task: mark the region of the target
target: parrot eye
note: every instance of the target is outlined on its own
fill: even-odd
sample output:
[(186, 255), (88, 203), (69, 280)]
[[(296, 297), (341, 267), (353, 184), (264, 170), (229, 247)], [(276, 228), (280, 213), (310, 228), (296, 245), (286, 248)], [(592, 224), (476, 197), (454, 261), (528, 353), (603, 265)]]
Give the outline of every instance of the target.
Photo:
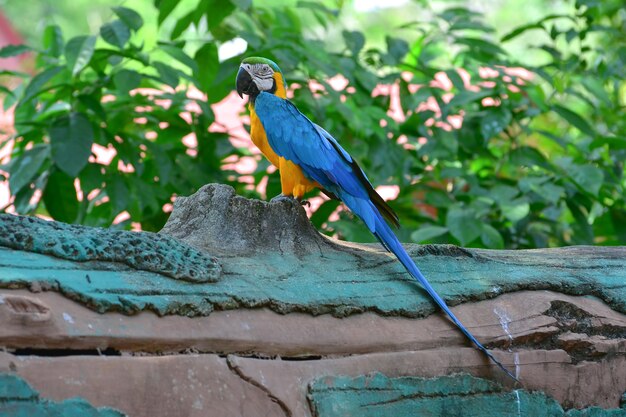
[(265, 64), (263, 64), (259, 66), (258, 71), (259, 75), (269, 75), (273, 72), (272, 71), (269, 65)]

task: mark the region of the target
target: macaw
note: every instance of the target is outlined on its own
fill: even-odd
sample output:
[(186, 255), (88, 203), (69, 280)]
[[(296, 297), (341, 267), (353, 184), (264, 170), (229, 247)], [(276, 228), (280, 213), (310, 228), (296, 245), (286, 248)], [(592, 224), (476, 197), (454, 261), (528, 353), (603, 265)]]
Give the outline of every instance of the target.
[(253, 142), (270, 162), (279, 169), (282, 193), (279, 198), (294, 198), (301, 200), (308, 191), (317, 188), (333, 198), (338, 198), (365, 223), (367, 227), (386, 249), (394, 254), (413, 278), (419, 282), (436, 303), (471, 342), (513, 379), (518, 379), (498, 361), (465, 327), (457, 318), (423, 275), (397, 238), (387, 222), (399, 227), (399, 217), (375, 190), (359, 165), (326, 130), (309, 120), (286, 96), (287, 84), (277, 64), (269, 59), (258, 57), (249, 57), (242, 61), (236, 79), (236, 90), (240, 97), (249, 96), (250, 126), (250, 135)]

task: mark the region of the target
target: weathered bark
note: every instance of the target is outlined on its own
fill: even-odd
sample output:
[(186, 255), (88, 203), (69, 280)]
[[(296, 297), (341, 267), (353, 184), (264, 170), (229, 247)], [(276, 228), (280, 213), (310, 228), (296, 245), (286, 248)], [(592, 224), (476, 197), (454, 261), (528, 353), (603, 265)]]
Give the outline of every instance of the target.
[[(0, 372), (17, 373), (44, 396), (59, 401), (78, 395), (97, 407), (110, 406), (131, 416), (352, 415), (399, 415), (413, 409), (436, 410), (441, 403), (483, 416), (480, 406), (503, 403), (498, 415), (538, 415), (533, 410), (557, 410), (548, 415), (565, 415), (561, 408), (603, 407), (599, 415), (621, 415), (620, 400), (626, 388), (626, 248), (581, 247), (528, 251), (467, 250), (451, 246), (407, 246), (417, 263), (467, 328), (520, 377), (521, 385), (516, 385), (481, 355), (443, 315), (436, 313), (432, 303), (395, 260), (376, 245), (342, 244), (323, 237), (312, 228), (300, 206), (294, 202), (268, 203), (246, 200), (225, 186), (207, 186), (191, 197), (177, 200), (174, 212), (160, 235), (142, 233), (141, 247), (148, 247), (154, 237), (158, 262), (141, 258), (142, 251), (114, 244), (106, 230), (34, 223), (38, 229), (28, 229), (32, 220), (0, 217), (0, 227), (20, 227), (21, 237), (1, 240), (0, 269), (0, 345), (8, 350), (0, 356)], [(40, 242), (59, 242), (54, 229), (70, 233), (62, 241), (72, 243), (72, 232), (96, 248), (81, 252), (76, 261)], [(406, 377), (436, 377), (464, 372), (495, 382), (461, 376), (430, 381)], [(387, 387), (387, 395), (369, 385)], [(375, 373), (384, 374), (363, 379), (359, 376)], [(108, 250), (97, 249), (102, 240)], [(544, 392), (550, 399), (529, 391)]]

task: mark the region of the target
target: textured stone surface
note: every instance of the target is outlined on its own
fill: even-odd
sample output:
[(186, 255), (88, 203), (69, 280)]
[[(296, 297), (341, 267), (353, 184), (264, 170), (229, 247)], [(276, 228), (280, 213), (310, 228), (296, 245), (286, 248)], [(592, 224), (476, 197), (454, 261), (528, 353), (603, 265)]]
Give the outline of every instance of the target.
[[(25, 290), (0, 290), (0, 345), (12, 349), (61, 349), (71, 347), (78, 350), (112, 349), (118, 351), (154, 354), (165, 352), (176, 353), (190, 348), (198, 352), (218, 352), (228, 354), (244, 354), (251, 352), (268, 356), (296, 357), (362, 354), (366, 353), (432, 349), (441, 346), (464, 348), (468, 346), (465, 339), (442, 314), (435, 314), (421, 320), (398, 317), (385, 317), (370, 312), (339, 319), (328, 315), (314, 317), (305, 313), (278, 314), (267, 309), (217, 311), (206, 317), (191, 318), (176, 316), (160, 317), (147, 311), (130, 317), (118, 313), (98, 314), (53, 292), (31, 293)], [(479, 339), (505, 357), (510, 367), (515, 370), (513, 355), (519, 350), (542, 348), (564, 350), (572, 362), (597, 361), (626, 354), (626, 316), (612, 310), (593, 297), (575, 297), (547, 291), (522, 291), (479, 302), (462, 304), (453, 308), (455, 313)]]
[(14, 375), (0, 373), (0, 403), (12, 401), (36, 401), (38, 398), (38, 393), (31, 388), (24, 380)]
[(430, 379), (410, 377), (390, 378), (380, 374), (354, 378), (344, 377), (325, 377), (311, 383), (309, 397), (315, 417), (373, 417), (386, 416), (405, 417), (419, 415), (423, 416), (504, 417), (568, 417), (597, 416), (616, 417), (626, 415), (626, 408), (604, 410), (596, 407), (589, 409), (564, 411), (557, 402), (541, 393), (529, 392), (523, 389), (509, 390), (493, 382), (467, 375), (447, 376)]
[(301, 204), (294, 200), (275, 203), (247, 199), (237, 195), (232, 187), (218, 184), (210, 184), (204, 186), (190, 197), (179, 197), (175, 200), (173, 212), (160, 233), (173, 236), (197, 248), (224, 256), (233, 256), (258, 253), (277, 252), (282, 254), (301, 255), (321, 251), (320, 246), (333, 247), (333, 242), (319, 234), (310, 223)]
[[(72, 225), (56, 222), (50, 222), (33, 217), (0, 214), (0, 247), (48, 255), (74, 262), (87, 262), (92, 261), (121, 263), (131, 268), (163, 274), (173, 278), (196, 282), (212, 282), (218, 280), (222, 270), (217, 260), (205, 253), (193, 249), (168, 236), (145, 232), (117, 231), (99, 228)], [(107, 265), (106, 269), (115, 269), (115, 265)]]
[(440, 347), (417, 351), (383, 352), (317, 360), (287, 361), (260, 360), (232, 355), (228, 357), (231, 368), (236, 369), (239, 374), (272, 393), (293, 412), (293, 416), (309, 416), (310, 408), (306, 400), (306, 384), (322, 377), (344, 375), (355, 377), (379, 372), (391, 377), (417, 376), (424, 377), (434, 377), (462, 372), (499, 382), (510, 390), (518, 388), (542, 392), (555, 399), (566, 409), (596, 406), (609, 409), (618, 407), (626, 386), (623, 375), (626, 368), (626, 358), (623, 354), (614, 356), (610, 359), (594, 362), (587, 361), (573, 364), (567, 353), (561, 350), (531, 349), (516, 349), (514, 353), (495, 352), (497, 357), (504, 360), (507, 365), (516, 361), (522, 386), (515, 386), (469, 347)]
[[(222, 311), (203, 317), (159, 316), (146, 312), (130, 317), (114, 313), (98, 314), (53, 292), (32, 294), (24, 290), (0, 290), (0, 344), (15, 353), (0, 358), (0, 370), (13, 370), (33, 384), (47, 397), (59, 399), (96, 392), (98, 397), (84, 397), (96, 405), (111, 405), (135, 417), (142, 404), (134, 399), (137, 391), (111, 388), (107, 379), (99, 379), (97, 374), (76, 382), (81, 370), (99, 369), (101, 362), (114, 363), (122, 359), (125, 365), (113, 366), (111, 372), (124, 372), (124, 380), (145, 387), (150, 377), (167, 379), (160, 387), (161, 396), (150, 398), (151, 411), (181, 406), (174, 394), (187, 385), (174, 384), (165, 376), (172, 368), (182, 374), (203, 369), (202, 390), (217, 393), (226, 381), (232, 388), (234, 374), (242, 385), (253, 385), (279, 406), (275, 415), (308, 416), (310, 411), (306, 396), (308, 384), (323, 376), (348, 375), (355, 377), (373, 372), (381, 372), (390, 377), (413, 376), (431, 377), (459, 372), (467, 372), (499, 382), (509, 390), (520, 388), (543, 392), (567, 409), (597, 406), (608, 409), (617, 407), (626, 388), (626, 316), (616, 312), (594, 297), (574, 297), (547, 291), (524, 291), (502, 295), (494, 299), (455, 306), (453, 311), (480, 340), (493, 347), (493, 353), (520, 378), (522, 385), (517, 386), (473, 347), (439, 313), (420, 320), (399, 317), (384, 317), (370, 312), (339, 319), (328, 315), (314, 317), (304, 313), (278, 314), (266, 309)], [(192, 397), (205, 410), (210, 408), (216, 417), (222, 415), (209, 406), (216, 397)], [(238, 396), (219, 397), (226, 409), (237, 409)], [(212, 368), (224, 369), (224, 363), (232, 374), (224, 374)], [(142, 359), (135, 371), (133, 359)], [(73, 359), (77, 368), (67, 368)]]
[[(596, 406), (606, 409), (618, 408), (626, 383), (626, 248), (581, 247), (528, 251), (468, 250), (446, 245), (430, 246), (406, 245), (419, 266), (465, 325), (518, 375), (522, 385), (517, 386), (465, 340), (443, 315), (437, 314), (431, 301), (391, 255), (377, 245), (358, 245), (334, 242), (317, 234), (296, 202), (265, 203), (238, 198), (229, 187), (208, 186), (186, 199), (182, 199), (160, 237), (220, 256), (221, 278), (212, 284), (175, 280), (156, 267), (154, 271), (139, 270), (118, 261), (88, 260), (72, 261), (40, 252), (0, 248), (0, 345), (9, 351), (0, 354), (0, 372), (13, 372), (26, 380), (45, 397), (60, 401), (79, 395), (95, 406), (111, 406), (133, 416), (311, 416), (308, 385), (324, 378), (356, 378), (376, 372), (384, 374), (394, 384), (401, 377), (434, 377), (462, 372), (503, 384), (493, 401), (507, 400), (516, 389), (519, 395), (539, 390), (566, 409)], [(611, 415), (592, 408), (581, 415)], [(541, 397), (528, 394), (529, 404)]]
[(99, 409), (95, 408), (83, 399), (74, 398), (58, 402), (51, 401), (39, 398), (39, 394), (35, 391), (22, 379), (15, 375), (4, 373), (0, 373), (0, 416), (5, 417), (125, 417), (125, 415), (118, 411), (113, 409), (104, 407)]
[[(65, 404), (68, 397), (80, 397), (97, 407), (114, 407), (130, 417), (232, 417), (285, 416), (284, 410), (262, 389), (243, 379), (229, 368), (225, 358), (214, 355), (190, 355), (147, 357), (89, 356), (53, 357), (18, 357), (0, 352), (0, 372), (15, 372), (45, 397)], [(68, 413), (49, 416), (60, 417), (105, 417), (101, 415)], [(42, 414), (15, 414), (21, 417), (38, 417)], [(2, 402), (0, 398), (0, 416), (5, 417), (2, 413)]]
[[(40, 357), (0, 353), (0, 372), (13, 372), (26, 380), (45, 397), (58, 401), (77, 396), (85, 399), (95, 406), (113, 407), (133, 417), (165, 417), (292, 416), (304, 417), (313, 415), (307, 397), (310, 384), (317, 380), (333, 381), (335, 377), (346, 375), (355, 378), (372, 373), (382, 373), (391, 378), (419, 375), (428, 377), (437, 376), (446, 363), (453, 364), (454, 370), (478, 372), (483, 378), (486, 373), (480, 368), (485, 363), (475, 355), (470, 347), (460, 350), (439, 349), (416, 352), (404, 352), (369, 354), (329, 359), (291, 361), (250, 358), (231, 355), (225, 358), (212, 354), (195, 354), (155, 356), (62, 356)], [(519, 361), (529, 374), (548, 380), (552, 390), (563, 391), (574, 389), (584, 390), (597, 383), (594, 378), (584, 377), (589, 369), (598, 365), (593, 363), (581, 364), (576, 367), (581, 376), (567, 370), (567, 355), (556, 351), (537, 351), (520, 353)], [(537, 390), (531, 385), (523, 388), (507, 386), (501, 392), (510, 393), (517, 389), (524, 389), (529, 392)], [(618, 403), (591, 408), (608, 410), (620, 407)], [(624, 360), (613, 364), (615, 373), (624, 368)], [(376, 414), (380, 416), (395, 416), (399, 413), (391, 412)], [(446, 405), (447, 398), (442, 392), (439, 401)], [(444, 413), (431, 415), (446, 417), (459, 414)], [(621, 414), (598, 414), (598, 416), (613, 416)], [(545, 391), (546, 396), (551, 397), (551, 392)], [(588, 403), (580, 408), (590, 408)]]

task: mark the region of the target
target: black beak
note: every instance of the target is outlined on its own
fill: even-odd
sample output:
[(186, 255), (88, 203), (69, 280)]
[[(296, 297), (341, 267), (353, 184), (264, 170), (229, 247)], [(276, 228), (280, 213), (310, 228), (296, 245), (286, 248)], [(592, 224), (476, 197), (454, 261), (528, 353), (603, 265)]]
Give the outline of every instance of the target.
[(255, 96), (259, 94), (259, 91), (251, 76), (247, 70), (240, 66), (236, 79), (236, 90), (239, 96), (243, 99), (243, 94), (251, 96)]

